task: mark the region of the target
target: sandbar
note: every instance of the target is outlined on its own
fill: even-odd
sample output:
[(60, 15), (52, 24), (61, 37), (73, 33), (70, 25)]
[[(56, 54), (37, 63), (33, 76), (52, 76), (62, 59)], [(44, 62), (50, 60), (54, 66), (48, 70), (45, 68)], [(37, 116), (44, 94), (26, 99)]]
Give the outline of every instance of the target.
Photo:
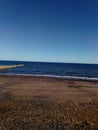
[(0, 66), (0, 71), (13, 68), (25, 66), (22, 64), (18, 64), (20, 65), (14, 65), (4, 66)]

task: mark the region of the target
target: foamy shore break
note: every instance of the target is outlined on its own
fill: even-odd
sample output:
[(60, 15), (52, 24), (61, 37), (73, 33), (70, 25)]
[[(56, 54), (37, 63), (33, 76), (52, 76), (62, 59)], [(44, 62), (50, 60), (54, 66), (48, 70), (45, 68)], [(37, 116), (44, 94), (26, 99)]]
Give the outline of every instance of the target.
[(24, 64), (18, 64), (20, 65), (16, 65), (4, 66), (0, 66), (0, 71), (8, 69), (13, 68), (24, 66)]
[(70, 76), (66, 76), (52, 75), (43, 75), (45, 74), (42, 75), (38, 74), (40, 75), (36, 74), (8, 74), (10, 73), (7, 74), (3, 73), (5, 74), (1, 73), (0, 72), (1, 77), (3, 75), (7, 76), (5, 75), (10, 76), (17, 76), (21, 78), (22, 77), (34, 77), (38, 78), (36, 77), (41, 78), (47, 78), (60, 79), (70, 80), (74, 80), (78, 81), (76, 80), (85, 81), (93, 81), (97, 82), (98, 80), (98, 78), (90, 77), (84, 77)]

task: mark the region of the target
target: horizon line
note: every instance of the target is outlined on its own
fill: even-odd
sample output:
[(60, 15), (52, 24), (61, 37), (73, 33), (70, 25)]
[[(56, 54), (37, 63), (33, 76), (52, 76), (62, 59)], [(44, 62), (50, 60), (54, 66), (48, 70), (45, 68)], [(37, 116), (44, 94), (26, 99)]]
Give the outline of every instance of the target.
[(60, 63), (65, 64), (63, 63), (68, 64), (91, 64), (98, 65), (98, 63), (89, 63), (77, 62), (67, 62), (61, 61), (63, 62), (59, 61), (39, 61), (27, 60), (1, 60), (0, 58), (0, 61), (12, 61), (16, 62), (14, 61), (19, 62), (37, 62), (50, 63)]

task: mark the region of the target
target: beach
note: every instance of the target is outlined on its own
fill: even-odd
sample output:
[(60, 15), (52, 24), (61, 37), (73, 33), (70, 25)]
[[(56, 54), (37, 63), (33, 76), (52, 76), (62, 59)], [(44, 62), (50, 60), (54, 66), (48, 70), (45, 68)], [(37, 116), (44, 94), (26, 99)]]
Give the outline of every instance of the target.
[(0, 75), (0, 130), (9, 130), (13, 129), (14, 130), (18, 129), (19, 130), (81, 130), (94, 130), (98, 129), (98, 82), (96, 81), (73, 80), (69, 79), (65, 79), (53, 77), (30, 76), (26, 75)]

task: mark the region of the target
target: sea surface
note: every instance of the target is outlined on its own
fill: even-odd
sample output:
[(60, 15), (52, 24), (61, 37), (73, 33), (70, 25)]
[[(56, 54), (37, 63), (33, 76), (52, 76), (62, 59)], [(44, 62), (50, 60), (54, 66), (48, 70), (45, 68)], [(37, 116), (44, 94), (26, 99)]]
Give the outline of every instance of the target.
[(64, 78), (68, 78), (83, 79), (87, 79), (98, 80), (98, 64), (86, 64), (70, 63), (57, 63), (41, 62), (31, 62), (15, 61), (0, 61), (0, 65), (9, 65), (24, 64), (24, 66), (23, 67), (19, 67), (6, 70), (2, 71), (0, 71), (0, 74), (18, 74), (27, 75), (42, 76), (57, 77)]

